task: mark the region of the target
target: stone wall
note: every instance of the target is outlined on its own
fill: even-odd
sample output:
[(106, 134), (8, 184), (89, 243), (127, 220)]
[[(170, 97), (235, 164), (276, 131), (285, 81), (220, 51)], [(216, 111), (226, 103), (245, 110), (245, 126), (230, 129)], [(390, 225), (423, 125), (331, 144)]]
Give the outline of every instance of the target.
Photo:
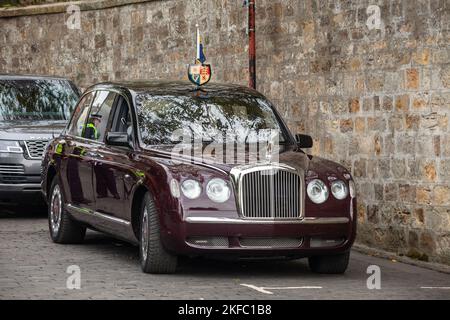
[(60, 2), (68, 2), (72, 0), (0, 0), (0, 7), (21, 6), (36, 5), (53, 3)]
[[(347, 0), (291, 0), (285, 1), (257, 0), (257, 87), (279, 107), (294, 132), (307, 132), (315, 138), (315, 144), (312, 153), (336, 160), (351, 168), (358, 185), (359, 242), (426, 260), (450, 263), (450, 31), (450, 3), (445, 0), (375, 0), (369, 1)], [(186, 64), (192, 62), (195, 54), (195, 24), (199, 23), (203, 31), (206, 55), (213, 68), (213, 81), (247, 83), (246, 9), (242, 7), (242, 0), (151, 1), (135, 4), (81, 12), (81, 29), (69, 30), (65, 25), (67, 13), (0, 18), (0, 72), (14, 72), (63, 75), (71, 78), (83, 88), (97, 81), (120, 79), (153, 78), (186, 79)], [(377, 11), (366, 11), (369, 5), (379, 5), (381, 20), (375, 20)]]

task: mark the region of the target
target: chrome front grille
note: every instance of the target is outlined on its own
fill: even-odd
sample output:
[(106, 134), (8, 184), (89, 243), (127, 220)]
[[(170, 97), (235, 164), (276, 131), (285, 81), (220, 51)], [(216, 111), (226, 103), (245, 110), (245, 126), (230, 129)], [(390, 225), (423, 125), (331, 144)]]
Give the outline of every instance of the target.
[(241, 214), (244, 218), (289, 219), (302, 217), (303, 181), (302, 177), (294, 170), (290, 170), (280, 167), (266, 167), (259, 169), (252, 169), (242, 172), (238, 181), (238, 194)]
[(46, 147), (48, 142), (48, 140), (27, 140), (29, 141), (25, 141), (25, 144), (28, 157), (32, 159), (41, 159), (43, 156)]

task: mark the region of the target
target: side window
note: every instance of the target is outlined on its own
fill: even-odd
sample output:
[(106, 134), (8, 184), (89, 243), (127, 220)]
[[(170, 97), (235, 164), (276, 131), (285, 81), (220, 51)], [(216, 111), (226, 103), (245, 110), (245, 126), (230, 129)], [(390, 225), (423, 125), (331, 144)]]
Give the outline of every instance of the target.
[(112, 107), (116, 98), (117, 94), (107, 91), (97, 91), (94, 99), (86, 126), (83, 136), (88, 139), (100, 141), (104, 141), (106, 131), (108, 124), (108, 122)]
[(94, 93), (90, 93), (85, 95), (75, 108), (71, 122), (68, 129), (69, 134), (77, 136), (82, 136), (83, 129), (85, 124), (88, 113), (93, 99)]
[(113, 122), (111, 127), (111, 131), (114, 132), (119, 132), (126, 133), (128, 128), (132, 126), (131, 119), (131, 115), (127, 101), (121, 96), (119, 96), (116, 109), (114, 116)]

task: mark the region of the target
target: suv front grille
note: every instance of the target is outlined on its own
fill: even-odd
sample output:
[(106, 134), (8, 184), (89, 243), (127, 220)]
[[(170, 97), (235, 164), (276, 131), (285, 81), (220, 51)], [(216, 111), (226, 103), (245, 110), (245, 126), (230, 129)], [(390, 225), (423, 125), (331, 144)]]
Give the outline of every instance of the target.
[(10, 175), (13, 174), (13, 175), (20, 174), (24, 174), (24, 166), (19, 164), (0, 164), (0, 174)]
[(280, 168), (269, 168), (256, 171), (250, 171), (242, 174), (239, 186), (239, 195), (241, 211), (242, 216), (246, 218), (290, 219), (295, 218), (300, 218), (302, 214), (301, 202), (303, 189), (302, 179), (296, 172)]
[(28, 157), (32, 159), (42, 159), (48, 140), (27, 140), (29, 141), (24, 141), (25, 144)]
[(25, 173), (24, 166), (19, 164), (0, 164), (0, 183), (7, 184), (16, 184), (27, 183), (29, 179), (29, 177), (25, 176)]

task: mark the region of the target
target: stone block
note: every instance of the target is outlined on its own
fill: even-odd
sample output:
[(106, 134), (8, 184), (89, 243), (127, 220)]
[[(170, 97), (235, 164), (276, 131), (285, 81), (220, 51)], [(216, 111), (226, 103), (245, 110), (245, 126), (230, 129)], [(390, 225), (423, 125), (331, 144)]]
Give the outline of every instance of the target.
[(417, 186), (416, 189), (416, 202), (419, 204), (431, 204), (432, 198), (432, 192), (430, 188), (430, 187), (421, 186)]
[(423, 48), (425, 49), (420, 49), (413, 53), (412, 58), (412, 59), (415, 64), (422, 65), (428, 65), (430, 62), (430, 50), (427, 48)]
[(354, 98), (349, 101), (349, 112), (352, 113), (356, 113), (360, 111), (360, 107), (359, 98)]
[(406, 88), (409, 89), (419, 89), (419, 82), (420, 84), (419, 75), (419, 71), (416, 69), (407, 69), (406, 72)]
[(344, 119), (340, 121), (340, 130), (342, 133), (346, 133), (354, 131), (353, 130), (353, 120), (351, 119)]
[(406, 95), (396, 96), (395, 101), (395, 107), (398, 112), (406, 112), (409, 108), (409, 95), (405, 94)]
[(408, 203), (414, 203), (415, 201), (416, 189), (415, 185), (407, 184), (400, 184), (399, 187), (399, 200)]

